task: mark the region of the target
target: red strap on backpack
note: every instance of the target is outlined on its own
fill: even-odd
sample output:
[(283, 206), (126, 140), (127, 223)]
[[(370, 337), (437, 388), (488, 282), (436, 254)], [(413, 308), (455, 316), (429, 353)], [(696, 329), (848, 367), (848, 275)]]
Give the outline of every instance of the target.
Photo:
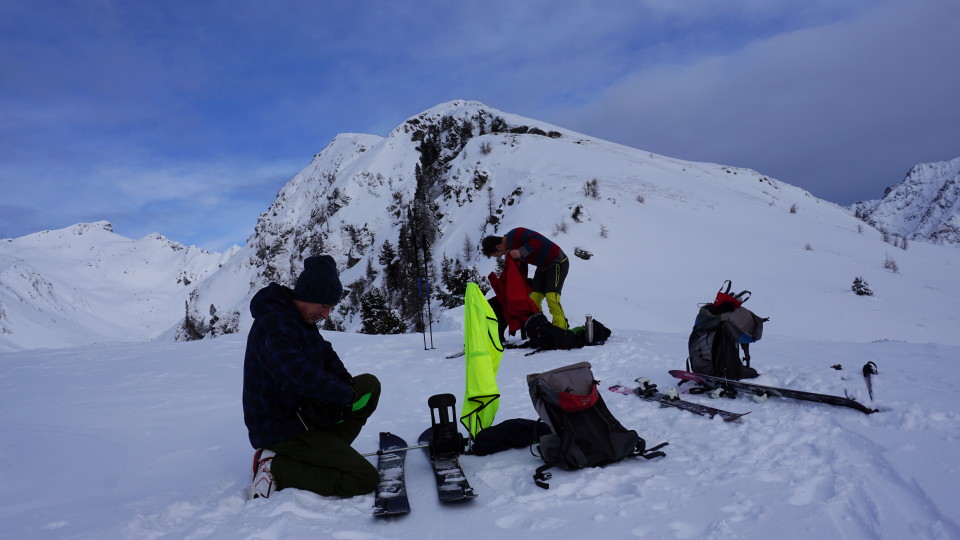
[(734, 295), (731, 294), (731, 290), (732, 284), (731, 280), (726, 280), (718, 292), (713, 305), (716, 307), (726, 304), (732, 304), (733, 308), (739, 307), (750, 298), (751, 292), (746, 290)]
[(563, 391), (559, 392), (558, 401), (559, 406), (565, 411), (570, 412), (582, 411), (591, 407), (596, 403), (598, 399), (597, 385), (595, 381), (589, 394), (583, 395)]

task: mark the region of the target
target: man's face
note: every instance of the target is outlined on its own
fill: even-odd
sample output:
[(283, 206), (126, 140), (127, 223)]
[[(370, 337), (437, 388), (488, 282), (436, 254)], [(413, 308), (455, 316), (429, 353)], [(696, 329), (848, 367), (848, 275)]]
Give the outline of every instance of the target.
[(314, 324), (320, 320), (328, 318), (334, 306), (327, 304), (321, 304), (298, 301), (296, 303), (302, 317), (307, 323)]
[(493, 258), (498, 258), (504, 255), (506, 251), (506, 240), (502, 240), (496, 247), (496, 251), (489, 256)]

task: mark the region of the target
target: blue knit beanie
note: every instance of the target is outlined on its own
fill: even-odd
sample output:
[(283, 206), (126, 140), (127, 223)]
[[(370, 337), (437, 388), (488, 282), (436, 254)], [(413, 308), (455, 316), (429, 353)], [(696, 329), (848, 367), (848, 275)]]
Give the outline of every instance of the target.
[(335, 261), (330, 255), (321, 255), (319, 256), (311, 256), (304, 260), (304, 268), (297, 280), (293, 291), (296, 298), (300, 301), (317, 304), (336, 305), (341, 299), (343, 288), (339, 279)]

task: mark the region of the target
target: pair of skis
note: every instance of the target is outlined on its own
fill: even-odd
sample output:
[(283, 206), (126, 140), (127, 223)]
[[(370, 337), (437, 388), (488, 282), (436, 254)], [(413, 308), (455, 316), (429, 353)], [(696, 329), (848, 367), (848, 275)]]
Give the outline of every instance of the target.
[(851, 408), (855, 409), (866, 414), (871, 414), (878, 411), (850, 398), (804, 391), (766, 386), (745, 382), (741, 380), (733, 380), (679, 370), (673, 370), (669, 372), (675, 378), (696, 382), (711, 388), (720, 387), (727, 391), (742, 392), (763, 399), (770, 396), (801, 400)]
[(636, 380), (640, 385), (634, 388), (617, 385), (609, 387), (610, 391), (628, 395), (632, 394), (646, 401), (658, 402), (664, 407), (669, 406), (711, 418), (718, 415), (725, 421), (735, 420), (749, 413), (736, 413), (680, 399), (674, 388), (665, 393), (658, 392), (656, 385), (644, 378)]
[[(801, 400), (851, 408), (867, 414), (878, 413), (878, 409), (871, 408), (850, 398), (782, 388), (772, 387), (679, 370), (670, 370), (669, 374), (678, 379), (699, 383), (705, 387), (719, 389), (728, 395), (740, 392), (753, 396), (755, 400), (760, 401), (770, 396)], [(735, 413), (712, 407), (679, 399), (675, 390), (666, 394), (659, 392), (655, 385), (644, 379), (638, 379), (640, 386), (633, 388), (616, 385), (609, 387), (609, 391), (636, 395), (642, 399), (659, 403), (663, 406), (670, 406), (712, 418), (719, 415), (725, 422), (735, 420), (749, 413)], [(872, 400), (872, 386), (870, 376), (877, 373), (876, 365), (871, 362), (864, 366), (863, 372), (869, 393)]]
[(431, 427), (426, 429), (418, 439), (418, 446), (408, 447), (403, 439), (393, 434), (380, 432), (380, 449), (377, 453), (380, 479), (376, 489), (373, 516), (386, 517), (403, 515), (411, 511), (405, 486), (404, 459), (407, 449), (424, 448), (430, 461), (435, 477), (440, 503), (452, 503), (466, 501), (477, 495), (470, 485), (459, 462), (459, 457), (464, 447), (463, 439), (458, 430), (455, 420), (455, 397), (451, 394), (439, 394), (430, 397), (427, 402), (431, 410)]

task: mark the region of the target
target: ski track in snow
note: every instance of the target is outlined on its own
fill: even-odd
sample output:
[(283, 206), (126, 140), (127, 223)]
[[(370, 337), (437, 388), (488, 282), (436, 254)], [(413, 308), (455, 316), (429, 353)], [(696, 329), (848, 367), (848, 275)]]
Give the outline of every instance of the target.
[[(608, 407), (625, 426), (637, 430), (650, 446), (669, 440), (665, 458), (628, 460), (605, 467), (570, 472), (554, 468), (549, 491), (535, 487), (531, 475), (541, 462), (524, 448), (486, 456), (462, 456), (461, 463), (478, 496), (468, 503), (441, 507), (428, 461), (419, 449), (405, 457), (412, 514), (392, 519), (372, 518), (373, 494), (344, 500), (293, 490), (280, 491), (269, 499), (246, 500), (252, 451), (247, 442), (240, 403), (244, 338), (235, 335), (197, 343), (126, 344), (0, 354), (0, 429), (4, 484), (19, 487), (0, 496), (0, 538), (260, 539), (315, 538), (356, 539), (429, 538), (580, 538), (604, 530), (615, 538), (960, 538), (955, 502), (960, 482), (956, 443), (960, 435), (958, 347), (896, 343), (822, 343), (768, 337), (753, 349), (754, 363), (762, 373), (758, 383), (843, 395), (843, 389), (864, 391), (858, 368), (869, 357), (881, 366), (875, 387), (882, 412), (867, 416), (854, 410), (776, 398), (758, 404), (747, 398), (712, 400), (703, 394), (685, 398), (748, 415), (734, 422), (710, 419), (604, 390), (644, 375), (664, 389), (676, 383), (666, 372), (683, 366), (675, 359), (687, 336), (618, 330), (605, 346), (524, 356), (525, 350), (507, 350), (497, 376), (502, 396), (497, 418), (534, 417), (524, 375), (586, 360), (592, 362)], [(428, 395), (451, 391), (462, 406), (463, 360), (443, 357), (461, 346), (458, 332), (441, 332), (434, 335), (435, 349), (424, 350), (421, 335), (378, 337), (332, 333), (328, 336), (353, 373), (375, 372), (384, 383), (381, 404), (355, 445), (362, 451), (375, 450), (379, 431), (391, 431), (411, 442), (429, 422)], [(841, 372), (829, 368), (838, 357), (845, 367)]]

